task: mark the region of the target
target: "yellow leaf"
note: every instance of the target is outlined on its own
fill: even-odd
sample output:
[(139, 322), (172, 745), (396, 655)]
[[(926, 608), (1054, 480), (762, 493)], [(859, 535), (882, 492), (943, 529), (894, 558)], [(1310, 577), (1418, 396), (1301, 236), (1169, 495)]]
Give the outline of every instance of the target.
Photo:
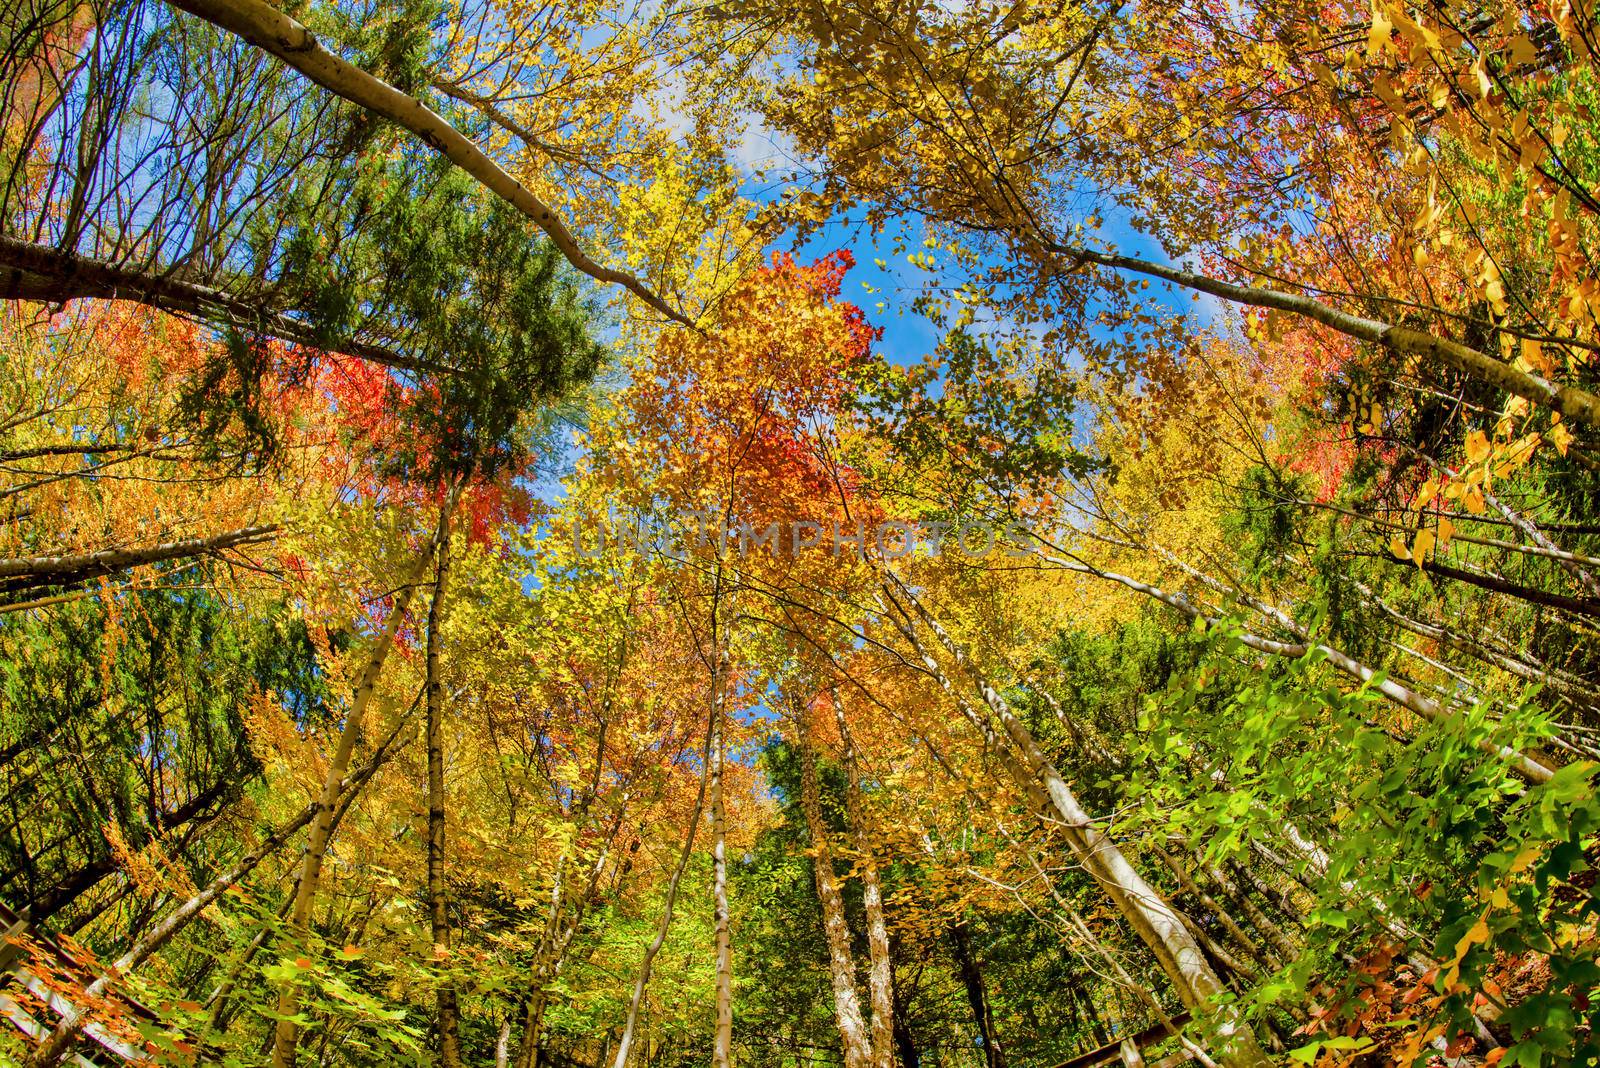
[(1379, 72), (1373, 79), (1373, 86), (1377, 96), (1393, 112), (1398, 115), (1404, 115), (1407, 109), (1386, 75)]
[(1394, 18), (1396, 29), (1409, 40), (1431, 53), (1438, 53), (1442, 43), (1439, 35), (1432, 30), (1410, 19), (1403, 10), (1395, 11)]
[(1441, 518), (1438, 525), (1437, 537), (1440, 546), (1444, 547), (1448, 545), (1454, 533), (1455, 526), (1451, 520), (1447, 518)]
[(1549, 433), (1550, 440), (1564, 458), (1567, 454), (1569, 445), (1573, 441), (1573, 436), (1563, 423), (1555, 423)]
[(1367, 51), (1369, 58), (1377, 59), (1386, 48), (1392, 47), (1391, 38), (1393, 23), (1375, 1), (1372, 7), (1372, 24), (1369, 32)]
[(1410, 551), (1402, 535), (1396, 534), (1391, 539), (1389, 546), (1391, 552), (1398, 558), (1404, 560), (1408, 560), (1412, 557)]
[(1513, 861), (1509, 869), (1509, 874), (1518, 874), (1525, 870), (1541, 855), (1542, 849), (1537, 846), (1530, 846), (1521, 851)]
[(1490, 453), (1490, 445), (1486, 436), (1482, 431), (1474, 430), (1468, 434), (1465, 443), (1467, 458), (1470, 463), (1478, 463), (1485, 459)]
[(1454, 954), (1442, 979), (1442, 987), (1448, 991), (1459, 982), (1460, 964), (1472, 947), (1488, 941), (1490, 934), (1487, 922), (1488, 910), (1486, 908), (1477, 921), (1458, 941)]
[(1411, 551), (1412, 558), (1416, 564), (1420, 568), (1433, 547), (1435, 536), (1434, 531), (1427, 529), (1423, 529), (1417, 533)]
[(1549, 358), (1545, 354), (1540, 341), (1529, 339), (1523, 339), (1520, 346), (1521, 354), (1518, 362), (1524, 369), (1548, 376), (1554, 372), (1554, 367)]
[(1476, 78), (1478, 91), (1481, 97), (1487, 99), (1493, 91), (1493, 82), (1488, 74), (1481, 55), (1473, 66), (1472, 71)]

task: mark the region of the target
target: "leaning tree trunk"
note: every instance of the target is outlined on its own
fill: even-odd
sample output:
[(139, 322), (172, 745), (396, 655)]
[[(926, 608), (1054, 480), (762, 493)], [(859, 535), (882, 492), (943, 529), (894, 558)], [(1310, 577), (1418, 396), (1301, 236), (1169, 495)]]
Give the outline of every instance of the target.
[[(548, 999), (548, 987), (559, 975), (573, 938), (602, 880), (626, 816), (628, 794), (625, 790), (600, 849), (584, 881), (567, 878), (567, 870), (576, 863), (576, 850), (571, 848), (557, 859), (545, 925), (535, 950), (529, 993), (522, 1011), (522, 1039), (515, 1057), (516, 1068), (535, 1068), (539, 1059), (542, 1022)], [(587, 807), (594, 797), (593, 788), (578, 810), (586, 826), (594, 826)], [(602, 760), (597, 760), (596, 783), (599, 779)]]
[[(1232, 589), (1230, 593), (1244, 603), (1297, 635), (1295, 642), (1279, 641), (1246, 632), (1237, 634), (1238, 642), (1249, 648), (1287, 659), (1299, 659), (1314, 651), (1321, 654), (1331, 666), (1364, 684), (1370, 685), (1396, 706), (1403, 707), (1432, 722), (1447, 720), (1452, 713), (1436, 701), (1416, 692), (1336, 648), (1311, 638), (1283, 611), (1240, 590)], [(1166, 604), (1209, 627), (1218, 621), (1180, 594), (1174, 594), (1134, 578), (1099, 568), (1080, 561), (1046, 553), (1040, 559), (1056, 567), (1114, 582)], [(1552, 769), (1527, 754), (1490, 741), (1478, 742), (1480, 749), (1503, 760), (1525, 778), (1534, 783), (1548, 782), (1554, 773)], [(1192, 574), (1208, 584), (1212, 583), (1191, 567)]]
[[(236, 885), (267, 857), (276, 853), (297, 832), (315, 819), (321, 810), (318, 802), (308, 806), (294, 819), (276, 829), (240, 861), (172, 911), (139, 939), (102, 975), (84, 989), (83, 1001), (91, 1002), (103, 996), (115, 978), (125, 975), (161, 949), (230, 888)], [(88, 1020), (87, 1014), (79, 1011), (69, 1014), (33, 1052), (26, 1063), (27, 1068), (47, 1068), (58, 1063), (69, 1050)], [(384, 747), (354, 773), (336, 783), (339, 807), (349, 803), (388, 757), (388, 747)]]
[(44, 556), (0, 559), (0, 593), (12, 593), (41, 587), (72, 586), (139, 566), (204, 556), (273, 539), (280, 529), (275, 523), (243, 527), (209, 536), (180, 539), (153, 545)]
[(1575, 386), (1562, 386), (1466, 345), (1419, 330), (1354, 315), (1309, 296), (1250, 285), (1235, 284), (1179, 268), (1077, 246), (1067, 246), (1039, 234), (1048, 250), (1079, 263), (1090, 262), (1119, 271), (1143, 274), (1234, 303), (1283, 311), (1318, 322), (1354, 339), (1371, 342), (1402, 356), (1414, 356), (1458, 370), (1476, 379), (1591, 426), (1600, 426), (1600, 396)]
[[(1260, 932), (1278, 958), (1280, 965), (1294, 960), (1297, 954), (1296, 947), (1281, 927), (1250, 899), (1247, 889), (1232, 879), (1220, 868), (1206, 860), (1200, 850), (1195, 850), (1195, 854), (1209, 878), (1222, 890), (1223, 894), (1235, 902), (1255, 929)], [(1248, 878), (1253, 878), (1241, 865), (1235, 869)]]
[(419, 99), (405, 93), (329, 51), (308, 28), (261, 0), (168, 0), (171, 5), (226, 30), (274, 56), (329, 91), (411, 132), (482, 185), (485, 189), (529, 218), (573, 267), (597, 281), (626, 288), (655, 311), (682, 325), (694, 324), (631, 274), (602, 266), (588, 256), (560, 217), (473, 141)]
[(1166, 850), (1157, 848), (1155, 852), (1167, 866), (1177, 881), (1178, 885), (1213, 915), (1231, 939), (1255, 964), (1267, 969), (1273, 968), (1275, 963), (1226, 908), (1219, 902), (1195, 879), (1178, 858)]
[(546, 1001), (545, 987), (553, 980), (559, 957), (558, 947), (566, 912), (568, 894), (565, 885), (571, 858), (565, 852), (557, 858), (553, 873), (550, 904), (544, 930), (536, 948), (528, 998), (523, 1010), (522, 1039), (515, 1062), (516, 1068), (534, 1068), (538, 1055), (540, 1033)]
[[(980, 716), (961, 696), (936, 659), (921, 644), (916, 634), (918, 619), (932, 631), (947, 654), (968, 677), (992, 715), (1023, 758), (1027, 771), (1042, 782), (1052, 806), (1064, 824), (1063, 835), (1085, 868), (1150, 949), (1185, 1005), (1197, 1011), (1224, 988), (1200, 946), (1169, 902), (1139, 874), (1113, 840), (1095, 828), (1094, 821), (997, 688), (977, 671), (967, 656), (909, 590), (898, 585), (911, 610), (904, 608), (886, 583), (881, 589), (905, 621), (900, 632), (913, 646), (932, 677), (957, 700), (958, 708), (981, 731), (986, 730)], [(1232, 1018), (1223, 1020), (1220, 1037), (1228, 1051), (1223, 1060), (1230, 1068), (1270, 1064), (1246, 1025)]]

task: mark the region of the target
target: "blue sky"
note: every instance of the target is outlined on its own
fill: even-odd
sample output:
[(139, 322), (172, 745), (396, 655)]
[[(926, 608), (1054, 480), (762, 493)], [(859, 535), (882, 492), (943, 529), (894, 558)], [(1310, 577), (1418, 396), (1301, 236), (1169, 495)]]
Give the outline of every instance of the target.
[[(896, 244), (911, 250), (921, 250), (924, 235), (922, 218), (908, 215), (875, 236), (866, 226), (844, 220), (829, 222), (797, 247), (790, 238), (774, 243), (772, 250), (793, 251), (797, 261), (808, 262), (839, 248), (849, 249), (857, 264), (847, 277), (843, 295), (860, 305), (872, 323), (885, 331), (879, 352), (898, 364), (915, 363), (937, 346), (941, 332), (910, 308), (918, 291), (937, 277), (907, 261), (907, 252), (896, 252)], [(1172, 263), (1156, 241), (1133, 227), (1122, 210), (1107, 204), (1104, 224), (1094, 232), (1099, 242), (1123, 254), (1162, 263)], [(1205, 325), (1217, 321), (1218, 303), (1205, 296), (1197, 304), (1190, 293), (1151, 280), (1150, 296), (1174, 314), (1195, 318)]]

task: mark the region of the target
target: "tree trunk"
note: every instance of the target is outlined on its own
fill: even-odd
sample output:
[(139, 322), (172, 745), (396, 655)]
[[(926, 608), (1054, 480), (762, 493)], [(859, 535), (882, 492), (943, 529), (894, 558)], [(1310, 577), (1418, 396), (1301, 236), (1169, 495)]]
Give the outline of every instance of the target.
[(1181, 887), (1189, 893), (1204, 907), (1214, 915), (1232, 940), (1258, 965), (1267, 968), (1273, 967), (1274, 963), (1226, 909), (1190, 875), (1178, 858), (1165, 850), (1157, 849), (1157, 853), (1171, 871)]
[[(294, 819), (275, 830), (233, 867), (217, 877), (146, 932), (102, 975), (85, 988), (83, 1001), (89, 1002), (103, 995), (115, 978), (126, 974), (157, 952), (223, 894), (251, 872), (267, 857), (274, 854), (299, 830), (314, 821), (322, 810), (320, 800), (309, 805)], [(68, 1051), (87, 1020), (82, 1012), (75, 1012), (65, 1018), (29, 1057), (26, 1068), (46, 1068), (59, 1062)], [(381, 750), (357, 772), (337, 782), (337, 796), (346, 803), (354, 797), (387, 758), (387, 750)]]
[(508, 1068), (510, 1051), (511, 1028), (511, 1018), (509, 1014), (501, 1023), (495, 1045), (495, 1057), (494, 1062), (495, 1068)]
[[(1028, 770), (1043, 783), (1050, 802), (1063, 822), (1063, 833), (1075, 854), (1156, 957), (1185, 1006), (1197, 1011), (1224, 988), (1200, 947), (1166, 899), (1137, 872), (1112, 840), (1099, 831), (1064, 779), (998, 690), (975, 670), (967, 657), (920, 602), (901, 584), (900, 588), (916, 619), (903, 606), (899, 609), (905, 623), (900, 632), (914, 647), (931, 675), (956, 698), (959, 709), (981, 732), (985, 729), (982, 719), (958, 693), (934, 657), (923, 648), (914, 633), (920, 618), (979, 692), (986, 706), (1023, 757)], [(1228, 1050), (1223, 1061), (1231, 1067), (1270, 1064), (1247, 1027), (1232, 1018), (1223, 1020), (1221, 1039)], [(887, 585), (881, 588), (890, 601), (899, 603)]]
[[(230, 996), (238, 981), (272, 933), (274, 927), (264, 924), (240, 954), (238, 959), (213, 990), (204, 1004), (210, 1010), (209, 1025), (218, 1031), (224, 1027), (229, 1016)], [(292, 903), (292, 896), (286, 899), (278, 915), (281, 920)]]
[(621, 285), (665, 317), (685, 325), (694, 325), (633, 276), (597, 264), (582, 250), (562, 219), (472, 141), (425, 104), (329, 52), (304, 25), (259, 0), (170, 0), (173, 6), (225, 29), (277, 58), (327, 90), (412, 132), (494, 194), (532, 220), (575, 269), (602, 283)]
[(716, 1017), (712, 1064), (717, 1068), (727, 1068), (731, 1063), (732, 1003), (731, 979), (732, 975), (730, 918), (727, 892), (726, 827), (723, 782), (725, 754), (720, 723), (714, 748), (712, 775), (713, 891), (716, 962)]
[(873, 1061), (871, 1040), (859, 1004), (850, 934), (835, 874), (821, 803), (815, 755), (807, 722), (810, 710), (796, 701), (794, 711), (797, 749), (801, 770), (801, 792), (802, 808), (811, 842), (815, 879), (828, 951), (836, 1020), (843, 1047), (845, 1068), (872, 1068)]
[[(309, 943), (309, 924), (331, 831), (331, 819), (338, 792), (338, 785), (348, 767), (353, 749), (379, 676), (401, 622), (433, 555), (435, 544), (431, 541), (422, 551), (417, 566), (395, 598), (392, 610), (361, 674), (335, 750), (330, 759), (324, 786), (312, 821), (290, 919), (291, 930), (302, 943)], [(300, 1029), (291, 1019), (298, 1012), (298, 993), (293, 983), (285, 983), (280, 991), (272, 1053), (273, 1068), (293, 1068)]]
[(900, 1068), (921, 1068), (920, 1057), (914, 1038), (903, 1018), (897, 1014), (894, 1018), (893, 1037)]
[(524, 1011), (522, 1041), (516, 1057), (517, 1068), (536, 1068), (540, 1052), (539, 1041), (543, 1015), (548, 1001), (546, 989), (559, 975), (572, 939), (602, 878), (617, 836), (623, 824), (627, 809), (625, 793), (624, 803), (618, 807), (603, 845), (590, 870), (587, 880), (574, 891), (564, 876), (574, 858), (564, 854), (558, 861), (552, 886), (550, 910), (536, 952), (529, 993)]
[[(1553, 559), (1593, 598), (1600, 598), (1600, 582), (1573, 554), (1562, 551), (1538, 526), (1488, 490), (1486, 485), (1482, 491), (1485, 502), (1498, 511), (1505, 520)], [(1459, 477), (1457, 472), (1425, 455), (1415, 448), (1407, 447), (1409, 453), (1452, 479)]]
[[(1227, 877), (1224, 871), (1201, 858), (1206, 872), (1227, 897), (1235, 901), (1251, 923), (1271, 945), (1281, 964), (1295, 960), (1297, 949), (1282, 928), (1251, 900), (1245, 888)], [(1241, 865), (1237, 870), (1244, 871)]]
[(880, 874), (874, 857), (872, 837), (862, 796), (858, 753), (846, 715), (835, 690), (830, 696), (843, 749), (843, 762), (846, 779), (846, 804), (847, 816), (854, 835), (863, 890), (863, 905), (866, 918), (870, 961), (868, 976), (869, 999), (872, 1011), (871, 1040), (874, 1068), (891, 1068), (895, 1036), (895, 1005), (890, 947), (884, 910)]
[(35, 588), (76, 584), (138, 566), (204, 555), (222, 550), (272, 539), (280, 528), (273, 523), (246, 527), (209, 536), (183, 539), (147, 546), (48, 556), (0, 559), (0, 592), (10, 593)]
[(516, 1068), (533, 1068), (537, 1059), (539, 1035), (546, 998), (544, 988), (553, 978), (553, 962), (557, 955), (554, 951), (564, 922), (567, 902), (566, 873), (572, 859), (564, 853), (557, 858), (553, 874), (550, 903), (544, 930), (537, 945), (527, 1001), (523, 1010), (522, 1037), (516, 1060)]
[(980, 967), (972, 952), (970, 936), (966, 923), (962, 920), (953, 925), (948, 931), (961, 980), (982, 1042), (986, 1068), (1003, 1068), (1005, 1063), (1002, 1048), (997, 1037)]
[[(711, 811), (713, 843), (713, 894), (716, 965), (715, 1028), (712, 1061), (714, 1068), (729, 1068), (731, 1061), (732, 1006), (732, 971), (730, 918), (727, 889), (726, 838), (726, 818), (724, 792), (726, 710), (723, 691), (723, 671), (719, 670), (713, 676), (711, 791)], [(722, 650), (713, 650), (719, 667), (725, 666)]]
[(634, 1039), (645, 993), (651, 974), (654, 960), (659, 953), (670, 930), (681, 879), (688, 865), (706, 798), (712, 747), (711, 726), (708, 722), (703, 770), (697, 795), (678, 862), (669, 880), (662, 917), (654, 939), (646, 948), (632, 994), (623, 1032), (619, 1041), (613, 1068), (626, 1068)]
[[(450, 563), (451, 514), (454, 494), (441, 508), (438, 527), (435, 582), (427, 623), (426, 652), (426, 688), (427, 722), (426, 730), (428, 806), (427, 879), (432, 940), (436, 959), (442, 963), (449, 958), (452, 940), (445, 869), (446, 796), (444, 776), (444, 687), (440, 675), (439, 654)], [(458, 997), (453, 982), (447, 979), (440, 982), (436, 994), (439, 1065), (443, 1068), (461, 1068)]]
[(1486, 637), (1471, 638), (1453, 631), (1444, 626), (1415, 619), (1396, 610), (1363, 583), (1352, 582), (1365, 603), (1374, 607), (1403, 630), (1445, 645), (1488, 666), (1502, 670), (1530, 682), (1540, 684), (1574, 704), (1593, 710), (1600, 709), (1600, 692), (1591, 681), (1533, 659), (1526, 650), (1514, 650), (1496, 644)]
[(1316, 321), (1346, 336), (1373, 343), (1400, 354), (1416, 356), (1454, 368), (1478, 380), (1592, 426), (1600, 426), (1600, 397), (1583, 389), (1556, 384), (1468, 346), (1415, 329), (1391, 325), (1338, 310), (1311, 297), (1253, 286), (1238, 285), (1185, 270), (1128, 257), (1045, 241), (1059, 255), (1081, 262), (1090, 262), (1116, 270), (1143, 274), (1234, 303), (1283, 311)]
[[(237, 1006), (237, 999), (230, 1000), (231, 992), (254, 957), (278, 928), (278, 924), (265, 925), (247, 947), (229, 973), (207, 999), (206, 1005), (211, 1011), (212, 1028), (224, 1031)], [(358, 795), (358, 790), (395, 752), (405, 724), (404, 718), (372, 755), (362, 768), (348, 779), (331, 821), (331, 827), (336, 830), (348, 809)], [(292, 906), (296, 893), (292, 890), (276, 913), (280, 922)]]
[[(1430, 721), (1444, 720), (1451, 714), (1437, 702), (1415, 692), (1335, 648), (1302, 636), (1298, 642), (1281, 642), (1242, 632), (1237, 638), (1246, 647), (1285, 658), (1298, 659), (1313, 651), (1320, 652), (1332, 666), (1363, 683), (1371, 684), (1390, 701)], [(1056, 567), (1118, 583), (1168, 605), (1209, 626), (1217, 622), (1182, 595), (1177, 595), (1130, 577), (1050, 554), (1043, 554), (1042, 559)], [(1554, 775), (1551, 769), (1528, 755), (1503, 746), (1485, 742), (1480, 747), (1485, 751), (1505, 761), (1530, 782), (1546, 783)], [(1289, 628), (1291, 633), (1302, 632), (1282, 611), (1252, 597), (1244, 591), (1233, 590), (1241, 601)]]
[[(225, 290), (180, 279), (168, 274), (87, 258), (63, 249), (47, 247), (7, 237), (0, 237), (0, 298), (59, 303), (88, 298), (128, 301), (222, 326), (242, 324), (281, 340), (317, 349), (328, 347), (328, 340), (306, 324), (257, 300), (241, 299)], [(337, 340), (336, 352), (389, 367), (416, 372), (442, 370), (394, 349), (346, 338)], [(106, 450), (72, 447), (71, 454)]]

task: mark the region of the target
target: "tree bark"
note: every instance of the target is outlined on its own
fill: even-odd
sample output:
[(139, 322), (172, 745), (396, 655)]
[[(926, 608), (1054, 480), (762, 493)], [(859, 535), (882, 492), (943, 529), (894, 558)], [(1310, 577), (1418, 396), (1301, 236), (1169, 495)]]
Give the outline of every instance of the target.
[(862, 795), (858, 753), (848, 721), (835, 689), (830, 696), (843, 749), (843, 765), (846, 781), (846, 812), (855, 840), (867, 928), (869, 955), (868, 987), (871, 1010), (871, 1045), (874, 1068), (891, 1068), (894, 1045), (895, 1005), (890, 947), (884, 910), (880, 873), (874, 857), (872, 837)]
[(1295, 946), (1281, 927), (1251, 900), (1245, 888), (1228, 877), (1223, 870), (1205, 860), (1201, 857), (1201, 862), (1206, 873), (1225, 895), (1235, 902), (1251, 923), (1271, 945), (1281, 964), (1285, 964), (1295, 959), (1297, 951)]
[(669, 880), (661, 921), (654, 939), (646, 948), (632, 994), (623, 1032), (619, 1041), (613, 1068), (626, 1068), (631, 1050), (644, 997), (655, 960), (666, 940), (672, 921), (681, 879), (688, 865), (706, 798), (713, 741), (711, 730), (712, 725), (708, 721), (703, 768), (699, 788), (678, 862)]
[[(270, 925), (263, 924), (206, 1000), (205, 1006), (211, 1010), (209, 1020), (211, 1028), (221, 1030), (229, 1017), (230, 996), (239, 979), (270, 936), (273, 929)], [(278, 915), (280, 919), (292, 904), (293, 898), (288, 897)]]
[(544, 930), (536, 949), (527, 1002), (523, 1011), (522, 1038), (516, 1061), (516, 1068), (534, 1068), (538, 1056), (539, 1036), (546, 999), (544, 989), (553, 978), (559, 958), (557, 947), (566, 917), (567, 893), (565, 886), (566, 872), (571, 860), (564, 852), (557, 860), (553, 874), (550, 903)]
[[(1405, 708), (1430, 721), (1442, 721), (1451, 714), (1438, 703), (1387, 677), (1379, 678), (1379, 672), (1329, 645), (1312, 640), (1280, 610), (1254, 598), (1243, 591), (1233, 591), (1242, 602), (1274, 619), (1300, 638), (1295, 642), (1282, 642), (1247, 633), (1238, 634), (1239, 642), (1249, 648), (1286, 658), (1297, 659), (1313, 651), (1320, 653), (1333, 667), (1364, 683), (1376, 683), (1375, 688), (1393, 703)], [(1173, 594), (1145, 582), (1081, 562), (1046, 553), (1041, 558), (1056, 567), (1118, 583), (1168, 605), (1209, 626), (1219, 622), (1181, 595)], [(1554, 774), (1550, 768), (1524, 753), (1486, 742), (1479, 747), (1511, 765), (1520, 774), (1533, 783), (1547, 782)]]
[(920, 1054), (916, 1046), (915, 1039), (903, 1017), (897, 1014), (894, 1018), (893, 1037), (900, 1068), (921, 1068)]
[[(338, 795), (338, 785), (347, 768), (369, 703), (403, 617), (432, 558), (436, 542), (430, 541), (405, 585), (396, 595), (390, 614), (362, 672), (335, 749), (329, 761), (326, 779), (311, 825), (290, 920), (290, 928), (303, 943), (308, 943), (310, 918), (331, 833), (333, 809)], [(271, 1058), (274, 1068), (293, 1068), (300, 1029), (291, 1019), (298, 1010), (298, 993), (293, 984), (285, 983), (280, 991)]]
[[(385, 366), (411, 371), (445, 371), (382, 345), (351, 340), (330, 341), (318, 337), (306, 324), (257, 301), (245, 300), (219, 289), (144, 270), (84, 257), (69, 251), (41, 246), (7, 237), (0, 237), (0, 297), (58, 304), (88, 298), (134, 302), (166, 312), (187, 315), (220, 326), (230, 326), (271, 336), (290, 343), (317, 349), (330, 347), (343, 354)], [(106, 451), (74, 448), (73, 452)]]
[(992, 1015), (980, 967), (972, 952), (970, 934), (964, 919), (949, 928), (949, 934), (960, 977), (982, 1042), (986, 1068), (1003, 1068), (1005, 1062), (1002, 1049), (995, 1031)]
[(590, 868), (587, 880), (575, 889), (564, 875), (573, 860), (572, 855), (564, 855), (558, 860), (545, 927), (536, 948), (529, 993), (523, 1014), (523, 1035), (516, 1057), (517, 1068), (536, 1068), (540, 1051), (539, 1041), (543, 1015), (548, 1001), (546, 988), (559, 975), (571, 942), (604, 873), (627, 810), (627, 793), (618, 808), (599, 854)]
[(1202, 905), (1215, 916), (1229, 936), (1258, 966), (1269, 968), (1274, 965), (1263, 950), (1244, 930), (1228, 911), (1197, 883), (1177, 858), (1167, 851), (1158, 849), (1157, 853), (1172, 872), (1181, 887), (1186, 890)]
[(822, 810), (815, 755), (808, 724), (809, 710), (796, 700), (794, 708), (797, 750), (801, 771), (801, 802), (810, 840), (816, 887), (822, 914), (825, 939), (829, 953), (830, 977), (834, 999), (836, 1023), (842, 1041), (845, 1068), (871, 1068), (874, 1063), (871, 1039), (861, 1011), (856, 984), (856, 969), (843, 902), (834, 871), (826, 824)]
[[(452, 939), (446, 878), (446, 800), (444, 770), (444, 688), (440, 673), (440, 644), (450, 567), (451, 511), (454, 504), (454, 493), (441, 507), (437, 537), (435, 582), (428, 615), (425, 659), (427, 720), (426, 730), (428, 807), (427, 878), (431, 931), (435, 957), (442, 962), (449, 957)], [(444, 1068), (461, 1068), (458, 997), (452, 980), (441, 980), (436, 993), (439, 1064)]]
[(1502, 670), (1526, 681), (1544, 686), (1574, 704), (1600, 710), (1600, 690), (1589, 680), (1538, 661), (1527, 652), (1499, 645), (1484, 637), (1468, 637), (1439, 624), (1429, 623), (1406, 615), (1391, 606), (1366, 585), (1358, 581), (1352, 583), (1365, 603), (1375, 608), (1402, 630), (1440, 643), (1490, 667)]
[[(953, 682), (915, 636), (918, 620), (929, 629), (975, 687), (990, 712), (1023, 757), (1027, 770), (1042, 782), (1051, 803), (1062, 820), (1064, 835), (1084, 866), (1154, 954), (1185, 1006), (1197, 1011), (1224, 987), (1206, 960), (1204, 952), (1168, 901), (1135, 870), (1116, 844), (1096, 828), (1066, 782), (997, 689), (978, 673), (967, 657), (920, 602), (903, 584), (898, 584), (909, 609), (899, 608), (905, 623), (900, 632), (913, 644), (931, 675), (955, 697), (965, 716), (982, 732), (985, 726), (975, 710), (957, 695)], [(1232, 1018), (1223, 1021), (1221, 1037), (1227, 1049), (1222, 1061), (1230, 1066), (1263, 1066), (1270, 1063), (1247, 1027)], [(893, 602), (899, 602), (887, 584), (881, 590)]]
[[(1592, 598), (1600, 598), (1600, 583), (1577, 556), (1562, 550), (1531, 520), (1512, 508), (1485, 486), (1481, 489), (1485, 502), (1499, 512), (1506, 522), (1519, 531), (1570, 575)], [(1458, 478), (1458, 472), (1424, 454), (1415, 448), (1407, 445), (1407, 452), (1452, 479)]]
[[(237, 1007), (237, 1000), (230, 1001), (231, 991), (253, 958), (276, 930), (276, 925), (264, 925), (257, 937), (253, 938), (229, 973), (208, 998), (206, 1004), (210, 1010), (213, 1029), (224, 1030)], [(383, 744), (378, 747), (359, 772), (354, 773), (347, 779), (347, 783), (365, 783), (395, 752), (406, 723), (404, 717)], [(356, 800), (359, 791), (347, 784), (342, 790), (340, 799), (331, 821), (332, 828), (336, 830), (351, 804)], [(295, 894), (292, 889), (277, 913), (280, 922), (294, 904)]]
[(726, 836), (726, 815), (724, 798), (725, 746), (725, 710), (720, 677), (714, 683), (718, 688), (714, 695), (712, 764), (711, 769), (711, 812), (713, 843), (713, 899), (716, 964), (716, 1015), (713, 1055), (713, 1068), (729, 1068), (731, 1061), (732, 1011), (732, 972), (730, 916), (727, 889)]
[(1201, 274), (1120, 255), (1050, 242), (1051, 251), (1073, 260), (1150, 276), (1234, 303), (1283, 311), (1313, 320), (1347, 336), (1376, 344), (1400, 354), (1417, 356), (1453, 368), (1507, 392), (1591, 426), (1600, 426), (1600, 397), (1578, 387), (1563, 386), (1517, 368), (1479, 350), (1419, 330), (1392, 325), (1339, 310), (1308, 296), (1225, 282)]
[(1428, 573), (1456, 581), (1495, 593), (1499, 593), (1527, 603), (1600, 619), (1600, 600), (1550, 593), (1507, 580), (1497, 575), (1441, 564), (1434, 560), (1425, 560), (1420, 565), (1398, 560), (1389, 555), (1373, 554), (1397, 566), (1419, 566)]
[(502, 1021), (498, 1031), (494, 1049), (495, 1053), (494, 1062), (495, 1068), (509, 1068), (510, 1044), (512, 1028), (510, 1014)]
[(183, 539), (148, 546), (46, 556), (0, 559), (0, 592), (10, 593), (34, 588), (76, 584), (133, 567), (208, 554), (225, 549), (272, 539), (280, 529), (275, 523), (245, 527), (209, 536)]
[(173, 6), (214, 24), (274, 56), (325, 89), (408, 130), (536, 224), (575, 269), (603, 283), (621, 285), (663, 316), (684, 325), (693, 325), (635, 277), (597, 264), (585, 253), (559, 216), (464, 135), (423, 103), (327, 51), (304, 25), (260, 0), (168, 0)]

